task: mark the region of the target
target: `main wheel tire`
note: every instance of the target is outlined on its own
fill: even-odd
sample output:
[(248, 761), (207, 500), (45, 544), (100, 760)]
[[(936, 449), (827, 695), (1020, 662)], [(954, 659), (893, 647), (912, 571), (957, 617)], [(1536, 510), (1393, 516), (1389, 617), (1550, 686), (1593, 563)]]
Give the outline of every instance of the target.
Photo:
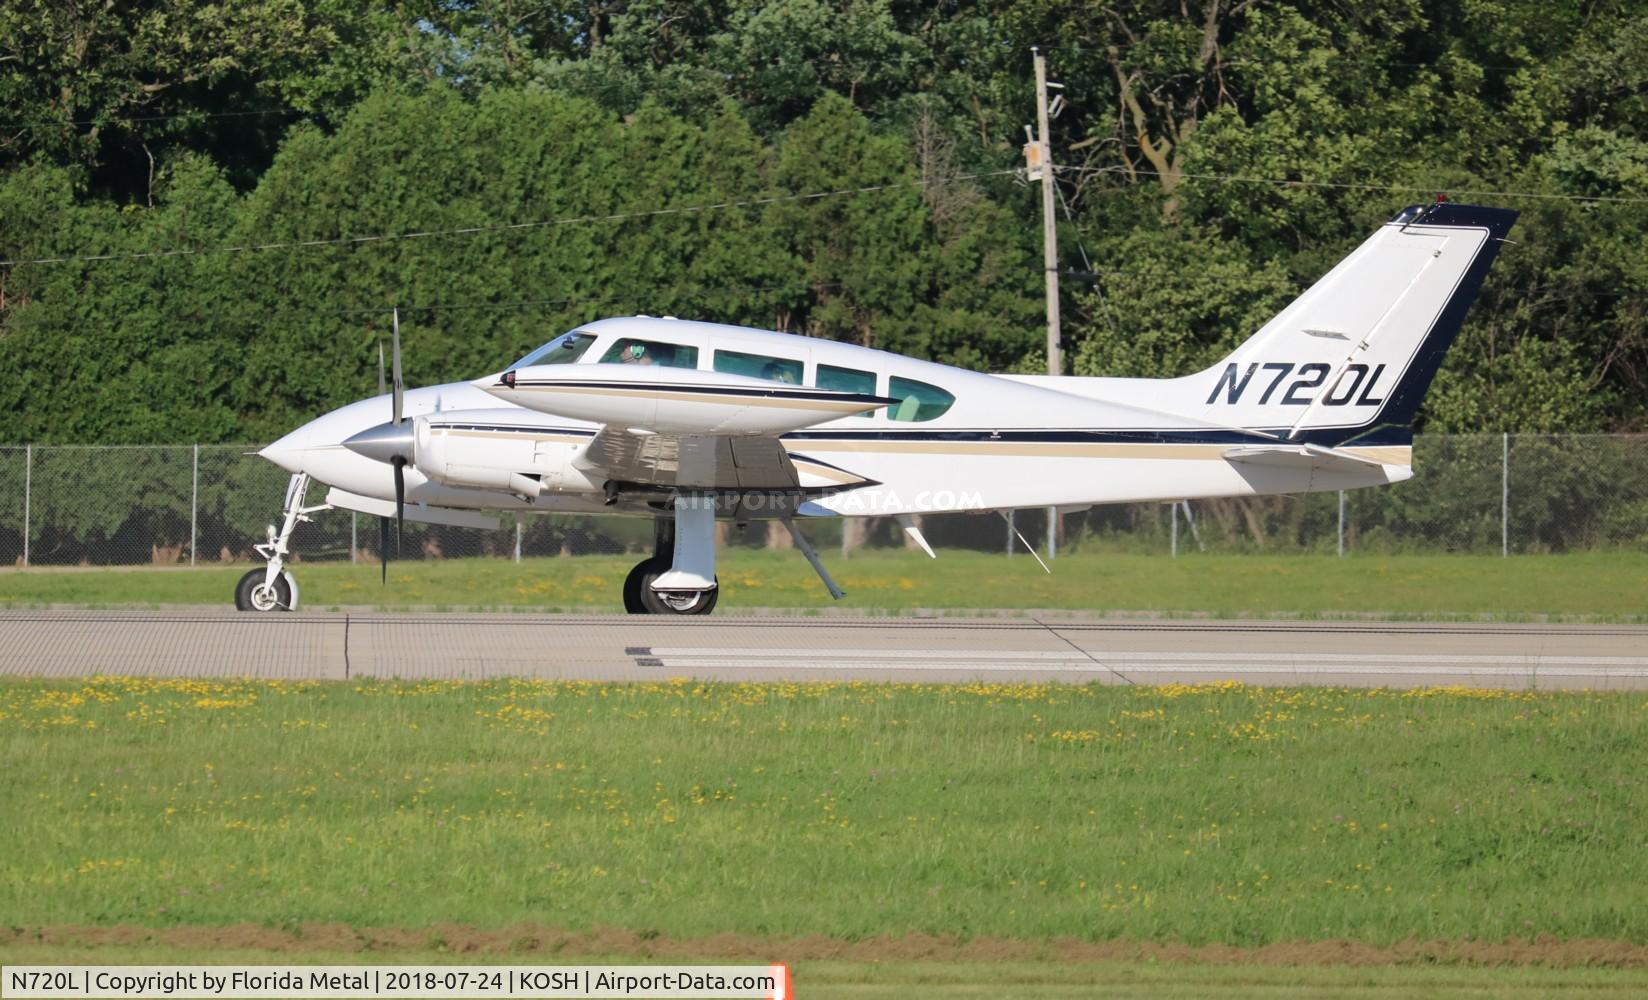
[(623, 585), (623, 601), (626, 612), (630, 614), (645, 614), (650, 612), (640, 597), (643, 577), (650, 573), (654, 575), (662, 570), (655, 570), (654, 565), (662, 561), (657, 557), (652, 557), (637, 564), (628, 574)]
[(650, 585), (652, 577), (648, 577), (641, 590), (642, 601), (650, 614), (705, 615), (712, 612), (718, 600), (719, 587), (704, 591), (683, 591), (659, 592), (652, 590)]
[(274, 582), (269, 588), (264, 585), (266, 570), (261, 568), (248, 571), (237, 584), (234, 601), (238, 610), (262, 612), (291, 610), (291, 590), (284, 573), (276, 575)]
[(650, 586), (657, 577), (670, 570), (673, 561), (668, 557), (654, 556), (635, 566), (627, 576), (624, 586), (624, 598), (626, 611), (632, 614), (658, 614), (701, 615), (710, 613), (718, 603), (719, 587), (705, 591), (658, 593)]

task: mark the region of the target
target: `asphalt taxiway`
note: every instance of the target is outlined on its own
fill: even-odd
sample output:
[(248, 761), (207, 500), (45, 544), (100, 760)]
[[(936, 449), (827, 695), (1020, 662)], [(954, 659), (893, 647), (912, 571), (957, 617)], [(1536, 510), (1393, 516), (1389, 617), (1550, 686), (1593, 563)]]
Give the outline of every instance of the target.
[(1423, 686), (1460, 684), (1480, 687), (1648, 689), (1648, 625), (1205, 620), (1091, 620), (1030, 617), (962, 618), (745, 617), (675, 618), (575, 615), (338, 612), (258, 614), (226, 610), (66, 611), (0, 611), (0, 676), (77, 677), (101, 674), (306, 679), (398, 678), (405, 679), (525, 677), (622, 681), (684, 677), (729, 680), (1051, 681), (1151, 684), (1229, 680), (1268, 685)]

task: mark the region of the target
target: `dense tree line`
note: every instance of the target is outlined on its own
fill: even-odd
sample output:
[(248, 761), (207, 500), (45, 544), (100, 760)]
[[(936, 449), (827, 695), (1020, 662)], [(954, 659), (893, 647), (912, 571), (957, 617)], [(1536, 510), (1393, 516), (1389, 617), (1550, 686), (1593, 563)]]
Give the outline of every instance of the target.
[[(325, 0), (15, 1), (0, 7), (0, 261), (71, 260), (0, 265), (0, 441), (257, 441), (372, 389), (390, 305), (402, 305), (409, 381), (430, 382), (492, 371), (561, 330), (599, 315), (645, 312), (745, 323), (837, 338), (984, 369), (1037, 371), (1043, 364), (1039, 201), (1013, 174), (1033, 107), (1029, 47), (1040, 44), (1068, 105), (1055, 122), (1068, 369), (1081, 374), (1165, 375), (1187, 372), (1232, 346), (1399, 207), (1438, 192), (1522, 209), (1523, 216), (1427, 406), (1428, 427), (1443, 430), (1631, 430), (1648, 424), (1648, 14), (1632, 3), (1375, 0), (1354, 5), (1211, 0), (1195, 3), (789, 1), (747, 6), (708, 0), (431, 0), (366, 6)], [(363, 242), (354, 237), (432, 232), (446, 235)]]

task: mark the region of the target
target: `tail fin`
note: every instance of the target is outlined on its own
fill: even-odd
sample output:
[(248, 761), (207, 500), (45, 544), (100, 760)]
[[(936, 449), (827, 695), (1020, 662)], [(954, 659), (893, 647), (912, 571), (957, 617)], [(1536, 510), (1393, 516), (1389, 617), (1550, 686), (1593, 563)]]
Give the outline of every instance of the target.
[(1217, 424), (1264, 430), (1285, 438), (1333, 446), (1355, 439), (1373, 443), (1406, 443), (1417, 409), (1518, 213), (1507, 209), (1440, 203), (1403, 210), (1224, 360), (1199, 374), (1176, 380), (1175, 390), (1188, 391), (1190, 412)]

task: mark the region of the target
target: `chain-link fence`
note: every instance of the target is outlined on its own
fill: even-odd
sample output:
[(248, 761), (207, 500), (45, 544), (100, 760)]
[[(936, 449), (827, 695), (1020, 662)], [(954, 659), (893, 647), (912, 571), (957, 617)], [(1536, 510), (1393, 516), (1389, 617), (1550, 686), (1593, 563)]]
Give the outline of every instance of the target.
[[(1624, 547), (1648, 549), (1648, 435), (1431, 435), (1415, 440), (1416, 478), (1394, 486), (1336, 493), (1099, 507), (1061, 515), (1057, 551), (1222, 552), (1447, 552), (1525, 554)], [(195, 564), (248, 561), (278, 512), (288, 474), (254, 455), (257, 446), (0, 446), (0, 564), (38, 565)], [(496, 531), (407, 523), (400, 558), (484, 557), (499, 558), (648, 552), (652, 543), (651, 525), (637, 518), (534, 514), (517, 520), (506, 515)], [(923, 516), (922, 533), (937, 547), (1009, 552), (1047, 548), (1047, 516), (1043, 510), (1022, 510), (1007, 519), (992, 513)], [(298, 560), (376, 560), (379, 541), (377, 518), (327, 510), (299, 528), (293, 542)], [(807, 531), (816, 545), (850, 551), (909, 544), (893, 519), (808, 522)], [(743, 529), (723, 525), (727, 545), (789, 547), (791, 538), (780, 525), (755, 522)], [(319, 502), (323, 488), (315, 486), (309, 502)]]

